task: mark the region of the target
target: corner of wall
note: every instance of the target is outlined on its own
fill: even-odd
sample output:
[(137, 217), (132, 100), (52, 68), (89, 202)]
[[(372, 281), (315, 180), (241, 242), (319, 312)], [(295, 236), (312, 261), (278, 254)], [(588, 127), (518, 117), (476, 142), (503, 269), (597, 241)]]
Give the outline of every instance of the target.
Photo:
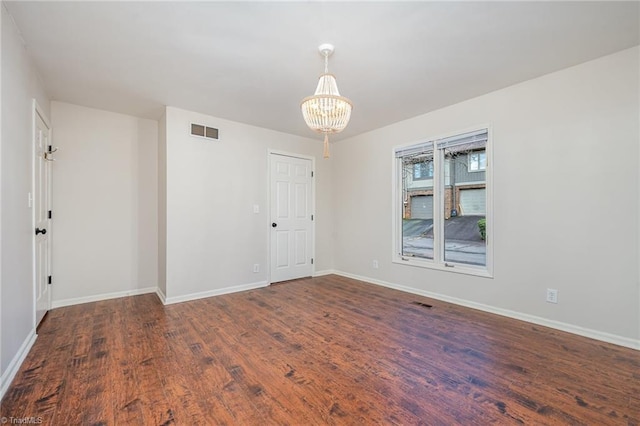
[(158, 190), (157, 205), (158, 225), (157, 234), (158, 238), (157, 255), (157, 271), (159, 295), (162, 295), (161, 300), (165, 303), (167, 288), (166, 289), (167, 247), (167, 110), (166, 107), (158, 123), (158, 135), (157, 178)]

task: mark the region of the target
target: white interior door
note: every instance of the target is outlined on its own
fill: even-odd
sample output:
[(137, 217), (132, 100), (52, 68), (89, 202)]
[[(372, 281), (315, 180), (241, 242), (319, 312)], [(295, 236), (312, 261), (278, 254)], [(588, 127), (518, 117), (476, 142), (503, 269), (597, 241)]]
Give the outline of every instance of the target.
[(313, 272), (313, 229), (312, 160), (276, 154), (270, 154), (270, 191), (271, 241), (270, 265), (271, 283), (311, 276)]
[(51, 264), (50, 242), (51, 228), (50, 224), (51, 192), (51, 162), (46, 159), (46, 155), (50, 150), (50, 128), (36, 107), (34, 113), (35, 117), (34, 140), (34, 203), (35, 241), (35, 295), (36, 325), (38, 325), (51, 306), (50, 276)]

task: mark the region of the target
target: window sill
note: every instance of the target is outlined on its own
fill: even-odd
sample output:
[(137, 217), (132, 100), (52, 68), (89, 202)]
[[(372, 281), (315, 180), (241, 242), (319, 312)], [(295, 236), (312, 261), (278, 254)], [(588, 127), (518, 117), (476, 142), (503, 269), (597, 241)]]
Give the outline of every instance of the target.
[(493, 278), (493, 274), (488, 269), (480, 267), (474, 267), (456, 263), (454, 264), (449, 263), (445, 264), (439, 264), (433, 261), (426, 259), (411, 258), (405, 257), (394, 256), (392, 260), (393, 263), (415, 267), (456, 273), (481, 277), (486, 278)]

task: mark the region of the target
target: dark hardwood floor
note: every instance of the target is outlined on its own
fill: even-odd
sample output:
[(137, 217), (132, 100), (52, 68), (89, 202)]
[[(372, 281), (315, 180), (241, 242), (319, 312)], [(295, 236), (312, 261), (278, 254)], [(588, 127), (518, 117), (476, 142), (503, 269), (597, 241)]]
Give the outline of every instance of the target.
[(52, 310), (40, 328), (39, 337), (0, 405), (0, 415), (9, 418), (39, 417), (46, 425), (262, 425), (383, 424), (468, 425), (499, 424), (636, 425), (640, 423), (640, 352), (546, 328), (336, 276), (326, 276), (164, 307), (153, 294), (79, 305)]

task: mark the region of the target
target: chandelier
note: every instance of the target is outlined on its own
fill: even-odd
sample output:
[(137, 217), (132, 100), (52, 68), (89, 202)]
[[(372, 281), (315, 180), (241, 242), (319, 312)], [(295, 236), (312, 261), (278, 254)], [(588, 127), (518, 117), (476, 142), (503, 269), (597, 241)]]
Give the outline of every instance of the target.
[(334, 46), (330, 44), (321, 44), (318, 49), (323, 57), (324, 55), (325, 66), (324, 73), (320, 76), (316, 90), (314, 95), (304, 98), (301, 103), (301, 108), (304, 119), (309, 128), (316, 132), (324, 134), (324, 158), (329, 158), (329, 144), (328, 135), (341, 132), (347, 125), (350, 119), (352, 108), (352, 104), (350, 100), (340, 95), (338, 90), (335, 75), (328, 73), (328, 59), (334, 50)]

